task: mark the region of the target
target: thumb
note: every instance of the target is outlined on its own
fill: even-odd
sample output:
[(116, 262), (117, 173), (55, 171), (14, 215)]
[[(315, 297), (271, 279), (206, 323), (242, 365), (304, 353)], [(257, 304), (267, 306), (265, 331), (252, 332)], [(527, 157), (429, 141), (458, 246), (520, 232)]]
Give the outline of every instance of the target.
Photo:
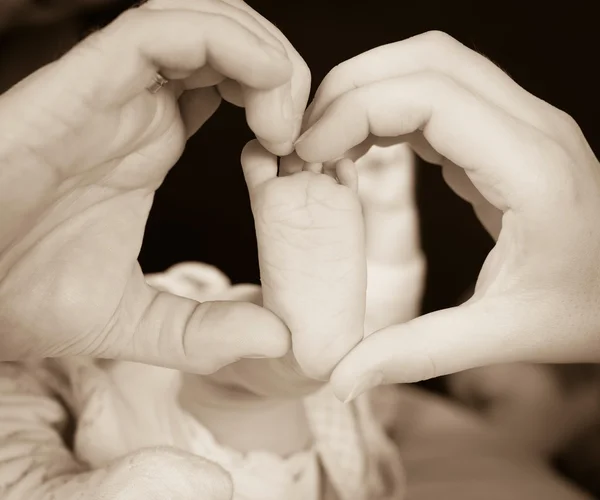
[(514, 300), (502, 299), (481, 299), (457, 307), (428, 314), (405, 323), (385, 328), (374, 333), (361, 342), (338, 364), (331, 377), (331, 383), (337, 397), (344, 401), (349, 401), (368, 390), (383, 383), (411, 383), (490, 364), (525, 360), (533, 356), (539, 348), (536, 335), (528, 335), (535, 326), (539, 329), (539, 316), (534, 326), (536, 313)]
[(141, 274), (138, 279), (130, 285), (116, 315), (118, 323), (112, 327), (102, 357), (134, 361), (177, 369), (198, 374), (210, 374), (229, 364), (242, 358), (274, 358), (284, 356), (291, 348), (290, 333), (284, 323), (271, 312), (257, 305), (247, 302), (219, 301), (202, 303), (166, 292), (156, 290), (148, 285)]
[(182, 500), (232, 500), (233, 488), (230, 477), (220, 466), (194, 455), (170, 448), (159, 448), (142, 450), (118, 460), (107, 466), (73, 478), (57, 487), (53, 497), (68, 500), (85, 498), (91, 500), (161, 500), (167, 498)]

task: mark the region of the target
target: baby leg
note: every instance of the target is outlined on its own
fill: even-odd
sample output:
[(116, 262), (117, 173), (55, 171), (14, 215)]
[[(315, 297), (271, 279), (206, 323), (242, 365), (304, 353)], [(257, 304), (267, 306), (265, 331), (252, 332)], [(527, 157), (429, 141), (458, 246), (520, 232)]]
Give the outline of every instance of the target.
[(342, 161), (337, 172), (337, 180), (328, 175), (308, 169), (285, 176), (278, 176), (277, 160), (254, 142), (246, 147), (242, 156), (242, 163), (249, 191), (256, 229), (263, 294), (263, 304), (284, 320), (291, 330), (294, 354), (303, 372), (312, 378), (325, 379), (343, 356), (363, 338), (366, 278), (364, 227), (361, 206), (355, 191), (356, 185), (351, 164)]
[(424, 284), (425, 260), (420, 245), (418, 216), (414, 193), (415, 185), (415, 156), (406, 144), (383, 147), (372, 146), (367, 153), (357, 161), (359, 180), (359, 194), (365, 221), (367, 262), (367, 291), (366, 334), (391, 325), (411, 320), (419, 315)]

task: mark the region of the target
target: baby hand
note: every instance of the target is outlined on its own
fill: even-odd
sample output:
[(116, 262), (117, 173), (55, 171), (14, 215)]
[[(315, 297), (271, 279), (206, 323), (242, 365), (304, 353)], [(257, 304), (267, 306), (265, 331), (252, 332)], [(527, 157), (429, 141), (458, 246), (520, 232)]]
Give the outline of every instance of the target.
[(59, 482), (55, 482), (53, 487), (48, 486), (49, 496), (36, 498), (59, 498), (63, 500), (74, 500), (78, 499), (95, 500), (111, 499), (116, 500), (159, 500), (167, 498), (175, 498), (183, 500), (194, 500), (200, 498), (210, 500), (230, 500), (232, 496), (232, 481), (221, 467), (197, 456), (169, 448), (140, 450), (105, 467)]

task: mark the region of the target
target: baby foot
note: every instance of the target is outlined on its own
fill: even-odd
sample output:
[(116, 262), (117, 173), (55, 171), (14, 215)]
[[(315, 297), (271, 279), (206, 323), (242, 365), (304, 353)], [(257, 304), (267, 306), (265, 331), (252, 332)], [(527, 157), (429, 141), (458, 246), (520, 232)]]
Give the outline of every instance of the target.
[(353, 163), (349, 160), (341, 161), (334, 170), (336, 175), (325, 175), (319, 165), (308, 165), (302, 170), (278, 176), (277, 160), (254, 141), (245, 147), (242, 157), (242, 164), (249, 191), (256, 229), (264, 306), (282, 318), (291, 330), (294, 355), (302, 371), (311, 378), (326, 379), (339, 360), (363, 338), (364, 324), (366, 276), (364, 226), (361, 207), (357, 194), (357, 178)]

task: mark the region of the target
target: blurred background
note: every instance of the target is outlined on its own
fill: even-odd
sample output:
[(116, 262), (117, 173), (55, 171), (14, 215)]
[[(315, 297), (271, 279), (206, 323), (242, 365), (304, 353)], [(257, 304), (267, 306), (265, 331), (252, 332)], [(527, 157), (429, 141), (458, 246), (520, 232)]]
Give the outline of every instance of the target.
[[(345, 1), (339, 0), (248, 0), (252, 6), (282, 30), (306, 60), (313, 74), (313, 90), (333, 66), (365, 50), (433, 29), (444, 31), (494, 61), (530, 92), (573, 115), (582, 128), (597, 156), (600, 151), (600, 99), (596, 93), (600, 88), (598, 19), (593, 1), (579, 0), (558, 3), (536, 0), (518, 2), (439, 0), (403, 2), (396, 0)], [(139, 261), (146, 272), (162, 271), (178, 261), (195, 260), (211, 263), (226, 272), (234, 282), (258, 282), (257, 253), (251, 212), (239, 162), (240, 149), (252, 136), (245, 123), (242, 111), (226, 103), (189, 143), (185, 153), (156, 195)], [(583, 431), (567, 433), (553, 449), (543, 451), (555, 457), (560, 467), (600, 497), (600, 399), (597, 367), (590, 364), (563, 367), (553, 366), (496, 369), (461, 375), (449, 384), (443, 379), (422, 384), (434, 391), (447, 391), (467, 405), (505, 424), (517, 433), (553, 432), (552, 426), (536, 424), (561, 422)], [(471, 209), (445, 186), (438, 168), (421, 162), (418, 169), (418, 203), (420, 212), (422, 244), (429, 263), (423, 312), (453, 306), (467, 297), (492, 242), (475, 219)], [(61, 54), (89, 32), (102, 26), (135, 2), (115, 0), (0, 0), (0, 92)], [(502, 411), (496, 412), (498, 401), (502, 402)]]

